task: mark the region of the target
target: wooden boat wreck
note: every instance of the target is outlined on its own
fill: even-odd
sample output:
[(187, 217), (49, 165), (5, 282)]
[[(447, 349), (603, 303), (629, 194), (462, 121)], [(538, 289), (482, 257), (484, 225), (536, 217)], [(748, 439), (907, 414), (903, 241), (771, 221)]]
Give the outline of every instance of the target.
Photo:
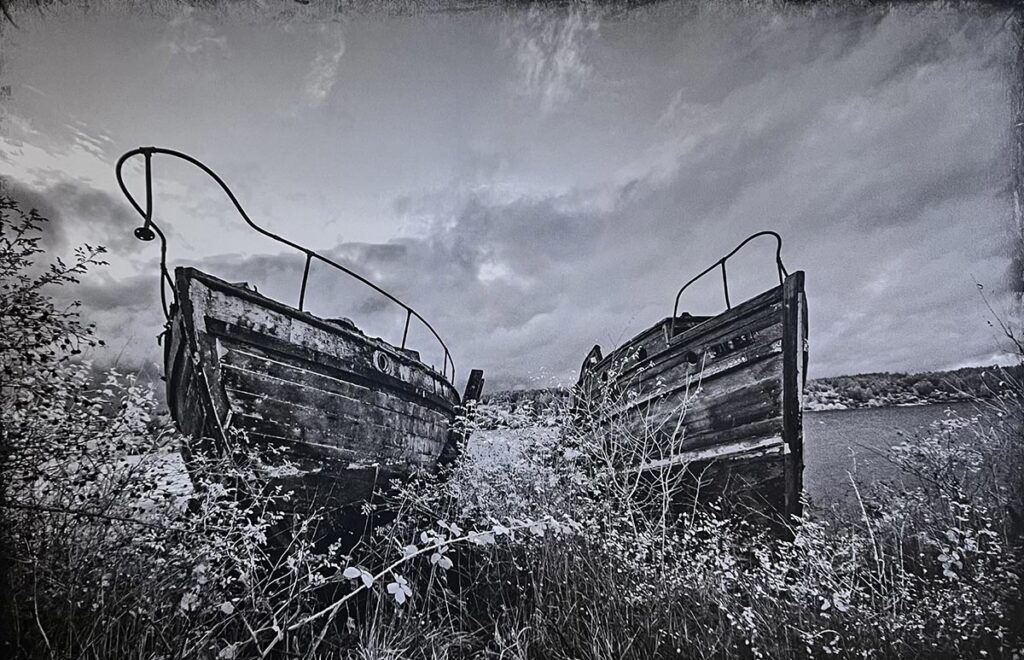
[[(586, 356), (574, 394), (574, 409), (578, 420), (585, 420), (625, 470), (648, 476), (652, 482), (664, 484), (666, 472), (678, 476), (683, 502), (718, 500), (724, 507), (771, 515), (800, 515), (803, 465), (802, 400), (807, 361), (807, 319), (803, 272), (787, 273), (781, 258), (781, 237), (773, 231), (758, 232), (685, 284), (677, 293), (673, 314), (650, 327), (604, 357), (598, 345)], [(779, 285), (735, 306), (730, 301), (725, 262), (759, 235), (775, 237)], [(726, 310), (716, 316), (692, 316), (678, 311), (681, 294), (693, 283), (719, 267), (722, 273)]]
[[(262, 475), (270, 486), (295, 492), (295, 508), (324, 504), (342, 506), (362, 503), (389, 480), (432, 471), (455, 456), (463, 433), (453, 421), (464, 405), (479, 398), (483, 383), (482, 372), (473, 370), (462, 398), (451, 383), (456, 370), (447, 347), (431, 326), (416, 311), (362, 276), (314, 252), (255, 226), (224, 182), (204, 164), (180, 152), (152, 147), (127, 152), (117, 164), (117, 176), (124, 193), (146, 222), (134, 232), (142, 240), (161, 239), (162, 298), (168, 323), (163, 345), (168, 408), (180, 431), (191, 439), (182, 452), (193, 473), (199, 456), (242, 455), (238, 448), (256, 448), (265, 467)], [(263, 296), (247, 285), (230, 283), (193, 268), (176, 268), (172, 279), (166, 269), (166, 240), (152, 217), (151, 159), (154, 154), (171, 155), (197, 165), (219, 183), (250, 227), (305, 254), (305, 266), (297, 308)], [(310, 265), (315, 258), (361, 281), (399, 306), (405, 313), (405, 329), (399, 346), (365, 335), (348, 319), (323, 319), (303, 310)], [(441, 372), (421, 361), (419, 353), (405, 346), (412, 321), (422, 323), (438, 343), (444, 357)], [(147, 189), (144, 209), (126, 189), (120, 173), (126, 159), (142, 154), (145, 159)]]

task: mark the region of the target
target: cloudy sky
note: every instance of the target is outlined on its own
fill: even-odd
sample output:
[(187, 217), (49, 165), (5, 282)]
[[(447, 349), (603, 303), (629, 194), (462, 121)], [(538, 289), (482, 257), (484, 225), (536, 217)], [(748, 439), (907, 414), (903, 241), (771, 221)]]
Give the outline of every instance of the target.
[[(485, 369), (489, 388), (548, 385), (572, 380), (594, 342), (607, 349), (670, 313), (676, 288), (755, 230), (782, 232), (786, 266), (807, 271), (813, 377), (868, 371), (948, 368), (1003, 360), (978, 283), (999, 311), (1007, 308), (1012, 234), (1010, 72), (1012, 37), (1002, 14), (919, 6), (890, 11), (789, 11), (662, 5), (629, 11), (564, 8), (319, 16), (300, 5), (270, 3), (267, 9), (190, 10), (172, 4), (152, 13), (70, 8), (16, 13), (19, 28), (3, 27), (0, 84), (12, 86), (1, 112), (0, 171), (7, 191), (55, 220), (47, 244), (61, 253), (84, 241), (108, 246), (110, 265), (91, 274), (76, 293), (111, 348), (96, 358), (133, 366), (160, 361), (157, 245), (132, 239), (137, 220), (117, 189), (112, 166), (123, 151), (148, 144), (182, 150), (206, 162), (227, 180), (256, 222), (295, 241), (315, 247), (380, 282), (416, 307), (446, 338), (463, 379), (471, 366)], [(156, 159), (156, 218), (168, 231), (173, 264), (190, 264), (295, 304), (304, 260), (246, 229), (212, 182), (184, 163)], [(314, 267), (308, 306), (322, 316), (349, 316), (366, 330), (397, 342), (404, 316), (366, 291)], [(771, 245), (753, 245), (729, 264), (734, 302), (774, 284)], [(720, 281), (709, 280), (682, 301), (695, 314), (722, 309)], [(140, 167), (128, 170), (129, 185), (141, 192)]]

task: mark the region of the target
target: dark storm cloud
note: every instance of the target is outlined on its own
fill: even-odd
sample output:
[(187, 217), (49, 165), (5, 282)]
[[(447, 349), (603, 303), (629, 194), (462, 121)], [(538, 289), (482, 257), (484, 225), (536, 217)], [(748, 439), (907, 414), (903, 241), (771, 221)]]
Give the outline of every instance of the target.
[(85, 223), (89, 226), (89, 231), (96, 236), (99, 243), (112, 250), (125, 251), (136, 245), (130, 229), (141, 224), (140, 218), (120, 199), (116, 200), (108, 193), (71, 182), (62, 182), (45, 191), (44, 195), (55, 202), (62, 210), (67, 221)]
[(116, 279), (101, 270), (91, 274), (81, 282), (74, 291), (75, 296), (87, 303), (90, 312), (116, 312), (125, 316), (121, 317), (126, 321), (138, 315), (145, 316), (153, 312), (154, 294), (158, 295), (159, 282), (157, 278), (158, 271), (155, 267), (152, 271), (129, 277)]
[[(673, 288), (754, 230), (780, 228), (788, 240), (784, 255), (791, 267), (808, 270), (816, 375), (879, 369), (942, 368), (970, 359), (991, 359), (998, 351), (985, 327), (987, 313), (974, 285), (975, 277), (999, 292), (1011, 249), (1001, 239), (1011, 211), (1005, 199), (1009, 180), (1005, 56), (994, 41), (994, 25), (968, 15), (955, 22), (952, 38), (936, 33), (928, 15), (923, 28), (897, 16), (799, 26), (812, 33), (806, 53), (792, 48), (802, 35), (786, 29), (764, 38), (731, 64), (727, 54), (722, 68), (744, 74), (717, 80), (718, 97), (697, 94), (672, 103), (663, 120), (679, 123), (679, 132), (640, 174), (598, 189), (579, 188), (558, 196), (519, 198), (463, 194), (457, 204), (444, 195), (406, 196), (397, 208), (405, 214), (434, 219), (430, 232), (386, 278), (421, 284), (414, 298), (439, 313), (475, 362), (492, 365), (509, 382), (524, 382), (537, 373), (568, 377), (591, 342), (615, 344), (667, 312)], [(750, 258), (731, 272), (752, 294), (771, 279), (770, 260)], [(720, 304), (711, 291), (692, 300), (697, 307)], [(752, 55), (773, 65), (748, 67)]]
[(60, 214), (49, 198), (27, 186), (11, 181), (6, 181), (2, 193), (11, 197), (18, 205), (20, 210), (25, 213), (34, 209), (39, 215), (48, 220), (42, 227), (42, 239), (40, 245), (49, 252), (64, 253), (68, 247), (66, 234)]
[[(374, 280), (418, 309), (446, 339), (464, 376), (470, 366), (487, 370), (489, 387), (571, 381), (591, 344), (610, 348), (669, 313), (676, 288), (751, 233), (768, 227), (784, 234), (786, 265), (808, 272), (813, 376), (887, 369), (931, 369), (987, 360), (997, 353), (975, 280), (1002, 303), (1008, 273), (1018, 278), (1024, 258), (1011, 263), (1009, 35), (994, 12), (956, 11), (935, 7), (832, 11), (774, 10), (770, 4), (698, 11), (666, 3), (614, 16), (578, 6), (404, 21), (381, 21), (269, 34), (219, 25), (197, 10), (172, 25), (167, 81), (154, 76), (152, 59), (109, 61), (99, 39), (78, 46), (94, 55), (55, 61), (86, 64), (84, 77), (117, 63), (140, 102), (130, 107), (92, 100), (99, 117), (132, 127), (120, 141), (174, 134), (187, 152), (220, 151), (209, 162), (230, 178), (255, 219)], [(110, 334), (143, 338), (147, 356), (160, 321), (156, 272), (139, 271), (156, 250), (130, 242), (130, 207), (57, 172), (62, 162), (43, 148), (21, 155), (39, 171), (37, 189), (66, 224), (128, 256), (117, 277), (85, 290)], [(268, 296), (296, 305), (305, 260), (243, 232), (228, 204), (207, 183), (181, 177), (160, 210), (183, 236), (171, 245), (172, 264), (192, 264), (230, 281), (248, 281)], [(385, 299), (315, 263), (310, 272), (307, 308), (324, 317), (349, 316), (369, 333), (400, 341), (404, 314)], [(771, 245), (757, 242), (729, 263), (734, 301), (774, 282)], [(696, 313), (721, 310), (721, 283), (709, 278), (686, 293), (682, 306)], [(110, 165), (68, 157), (88, 174)], [(414, 345), (429, 353), (429, 336), (415, 330)], [(280, 70), (250, 65), (275, 54)], [(202, 75), (189, 57), (201, 53)], [(62, 33), (46, 44), (65, 47)], [(53, 77), (74, 68), (53, 65)]]
[(61, 254), (69, 251), (78, 245), (68, 238), (72, 233), (79, 242), (87, 242), (91, 245), (106, 247), (109, 251), (126, 252), (136, 247), (130, 228), (140, 223), (134, 212), (124, 203), (115, 199), (108, 193), (70, 179), (66, 179), (48, 187), (36, 189), (16, 181), (8, 183), (8, 193), (26, 210), (34, 208), (49, 221), (44, 231), (44, 244), (48, 250)]

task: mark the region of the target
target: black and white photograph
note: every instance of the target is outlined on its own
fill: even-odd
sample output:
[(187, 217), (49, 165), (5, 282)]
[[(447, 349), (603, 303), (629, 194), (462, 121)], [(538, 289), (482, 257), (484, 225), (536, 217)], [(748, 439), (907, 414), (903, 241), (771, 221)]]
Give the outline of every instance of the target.
[(1024, 658), (1024, 5), (994, 0), (652, 0), (524, 2), (473, 0), (0, 0), (0, 657), (36, 659), (553, 659)]

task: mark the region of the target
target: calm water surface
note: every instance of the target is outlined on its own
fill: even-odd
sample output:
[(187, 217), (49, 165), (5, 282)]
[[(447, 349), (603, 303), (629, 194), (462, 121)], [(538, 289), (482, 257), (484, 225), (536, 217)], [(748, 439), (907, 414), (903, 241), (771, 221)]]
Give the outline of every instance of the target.
[(901, 442), (911, 442), (934, 433), (933, 423), (954, 414), (969, 417), (976, 415), (991, 416), (991, 412), (978, 409), (972, 401), (949, 404), (834, 411), (804, 412), (804, 487), (815, 503), (825, 505), (844, 501), (854, 496), (851, 483), (852, 474), (861, 486), (880, 480), (902, 483), (903, 474), (885, 459), (885, 451)]

